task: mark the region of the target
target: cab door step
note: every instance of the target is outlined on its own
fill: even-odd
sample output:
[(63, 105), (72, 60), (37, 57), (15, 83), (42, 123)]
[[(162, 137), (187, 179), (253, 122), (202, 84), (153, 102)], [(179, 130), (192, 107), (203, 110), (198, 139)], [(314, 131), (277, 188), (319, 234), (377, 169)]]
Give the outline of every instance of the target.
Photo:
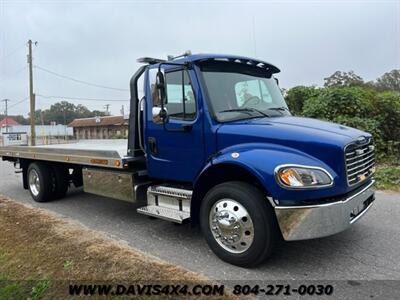
[(193, 191), (185, 189), (168, 186), (156, 185), (158, 186), (150, 186), (147, 191), (147, 206), (141, 207), (137, 209), (137, 212), (146, 215), (182, 224), (186, 220), (190, 220), (190, 204)]
[(137, 212), (146, 215), (170, 221), (177, 223), (182, 223), (190, 218), (190, 213), (160, 206), (153, 205), (149, 205), (149, 206), (142, 207), (137, 209)]

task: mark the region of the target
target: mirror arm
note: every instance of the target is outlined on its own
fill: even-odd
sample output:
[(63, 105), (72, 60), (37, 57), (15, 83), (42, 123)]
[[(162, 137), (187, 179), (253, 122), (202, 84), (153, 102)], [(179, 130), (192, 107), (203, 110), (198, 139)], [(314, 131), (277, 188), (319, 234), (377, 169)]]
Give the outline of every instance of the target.
[[(161, 99), (161, 112), (165, 111), (164, 110), (164, 99)], [(159, 73), (160, 75), (161, 69), (161, 64), (163, 63), (160, 63), (158, 67), (157, 77), (158, 75)], [(162, 118), (162, 122), (163, 122), (165, 128), (165, 120), (166, 119)], [(163, 87), (165, 90), (165, 84), (164, 82), (164, 87)], [(160, 91), (159, 90), (156, 92), (160, 93)], [(159, 88), (157, 85), (157, 89), (160, 89)], [(165, 78), (164, 81), (165, 83)]]
[(185, 96), (184, 79), (184, 70), (182, 70), (182, 74), (181, 78), (182, 84), (182, 96), (183, 112), (183, 117), (185, 120), (186, 116), (186, 111), (185, 100)]

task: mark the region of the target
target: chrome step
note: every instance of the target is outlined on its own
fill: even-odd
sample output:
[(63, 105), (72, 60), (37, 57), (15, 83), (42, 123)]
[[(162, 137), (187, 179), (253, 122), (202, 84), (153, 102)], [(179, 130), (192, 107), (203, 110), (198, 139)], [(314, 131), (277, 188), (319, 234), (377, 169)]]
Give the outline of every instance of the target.
[(156, 186), (150, 186), (147, 192), (153, 195), (161, 195), (175, 198), (187, 200), (191, 200), (192, 195), (192, 191), (184, 189), (167, 186), (158, 185)]
[(138, 208), (136, 212), (158, 218), (178, 223), (181, 223), (190, 218), (190, 213), (192, 190), (183, 189), (165, 185), (156, 185), (152, 186), (149, 186), (147, 190), (147, 206)]
[(148, 205), (150, 206), (145, 206), (137, 209), (138, 213), (170, 221), (182, 224), (184, 220), (186, 220), (190, 218), (190, 212), (173, 209), (155, 205)]

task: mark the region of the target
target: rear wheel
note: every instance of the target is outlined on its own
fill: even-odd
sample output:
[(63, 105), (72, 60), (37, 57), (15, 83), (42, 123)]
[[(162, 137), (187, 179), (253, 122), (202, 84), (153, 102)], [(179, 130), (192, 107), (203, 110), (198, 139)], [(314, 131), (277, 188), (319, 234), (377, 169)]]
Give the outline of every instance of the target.
[(73, 185), (77, 188), (83, 186), (83, 181), (82, 168), (74, 168), (72, 173), (71, 178)]
[(45, 164), (40, 162), (36, 162), (30, 164), (27, 171), (28, 188), (33, 199), (37, 202), (44, 202), (52, 200), (52, 190), (53, 184), (51, 174), (51, 169)]
[(270, 254), (275, 240), (276, 232), (275, 219), (271, 208), (262, 192), (250, 184), (242, 182), (228, 182), (216, 186), (211, 190), (207, 194), (203, 200), (200, 211), (200, 222), (203, 233), (208, 244), (215, 254), (223, 260), (232, 264), (244, 267), (252, 267), (264, 261)]
[(52, 198), (55, 199), (59, 199), (63, 198), (66, 194), (68, 190), (69, 184), (69, 171), (66, 167), (58, 165), (52, 165), (51, 167), (52, 171), (53, 187), (53, 191)]

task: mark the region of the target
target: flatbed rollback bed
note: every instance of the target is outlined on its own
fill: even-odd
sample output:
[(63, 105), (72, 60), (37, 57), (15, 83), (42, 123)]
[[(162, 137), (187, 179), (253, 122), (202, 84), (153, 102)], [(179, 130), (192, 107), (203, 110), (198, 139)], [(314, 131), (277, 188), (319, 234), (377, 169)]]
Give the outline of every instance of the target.
[(81, 140), (76, 142), (61, 144), (30, 146), (12, 146), (0, 147), (0, 154), (3, 158), (3, 160), (9, 160), (22, 159), (48, 161), (69, 164), (76, 164), (90, 166), (100, 166), (108, 168), (122, 169), (128, 167), (130, 162), (135, 161), (135, 159), (126, 155), (128, 140), (124, 139), (117, 139), (113, 140)]

